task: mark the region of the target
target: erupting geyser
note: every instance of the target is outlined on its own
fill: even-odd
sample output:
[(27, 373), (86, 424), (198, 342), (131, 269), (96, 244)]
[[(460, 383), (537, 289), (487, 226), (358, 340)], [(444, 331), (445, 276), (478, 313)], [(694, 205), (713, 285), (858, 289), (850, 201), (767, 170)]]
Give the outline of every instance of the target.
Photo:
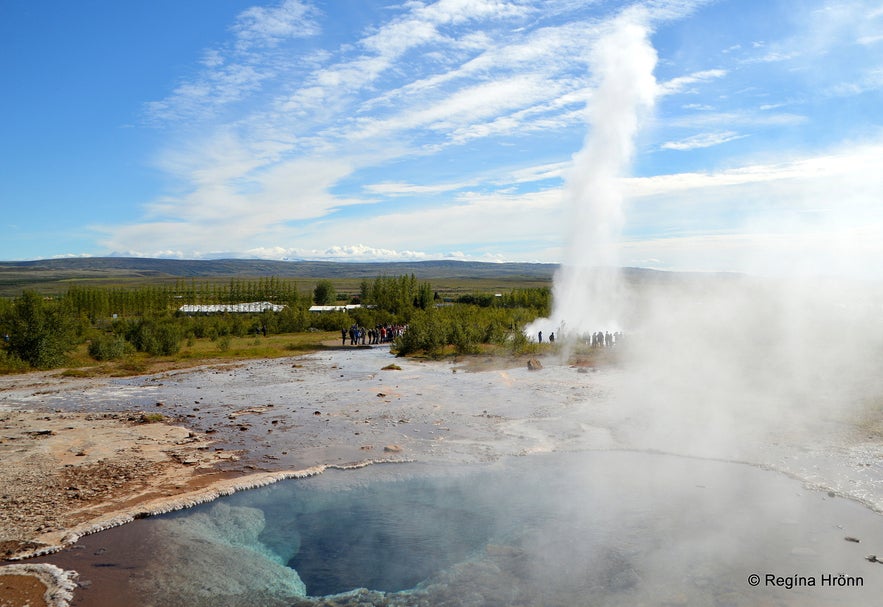
[(639, 11), (627, 11), (614, 21), (611, 29), (599, 38), (590, 57), (590, 66), (596, 85), (586, 110), (590, 129), (582, 149), (574, 155), (572, 168), (567, 176), (564, 191), (569, 230), (562, 266), (554, 278), (552, 316), (535, 322), (527, 328), (528, 336), (556, 332), (564, 336), (586, 334), (594, 331), (618, 329), (619, 290), (619, 263), (617, 249), (623, 223), (623, 195), (620, 181), (630, 164), (641, 116), (653, 107), (657, 85), (653, 73), (657, 57), (649, 39), (649, 29)]

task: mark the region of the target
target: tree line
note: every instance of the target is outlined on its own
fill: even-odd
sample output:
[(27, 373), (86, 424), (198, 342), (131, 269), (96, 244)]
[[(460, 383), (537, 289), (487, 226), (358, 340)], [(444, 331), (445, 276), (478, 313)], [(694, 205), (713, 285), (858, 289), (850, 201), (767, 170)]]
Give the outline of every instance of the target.
[(228, 283), (185, 281), (177, 281), (174, 285), (146, 286), (135, 288), (113, 287), (93, 287), (71, 286), (63, 297), (66, 304), (74, 308), (78, 313), (87, 315), (92, 321), (114, 315), (122, 317), (141, 316), (173, 310), (185, 305), (216, 304), (232, 304), (246, 302), (263, 301), (295, 307), (308, 301), (308, 297), (299, 292), (296, 281), (285, 280), (273, 277), (254, 280), (231, 279)]
[[(549, 288), (517, 289), (507, 293), (462, 295), (452, 302), (443, 301), (428, 282), (419, 282), (413, 274), (362, 281), (357, 295), (338, 295), (330, 281), (320, 280), (310, 292), (300, 291), (295, 281), (272, 278), (253, 280), (232, 279), (227, 283), (183, 281), (168, 285), (131, 288), (115, 287), (71, 286), (63, 295), (49, 298), (30, 290), (13, 299), (0, 299), (0, 371), (10, 372), (52, 368), (64, 365), (68, 354), (80, 344), (88, 344), (89, 355), (97, 361), (121, 359), (139, 351), (161, 357), (178, 353), (184, 341), (193, 339), (228, 340), (233, 337), (258, 336), (303, 332), (312, 329), (336, 331), (356, 324), (367, 328), (385, 324), (408, 324), (409, 330), (394, 344), (401, 355), (423, 351), (433, 354), (452, 344), (461, 353), (475, 352), (479, 344), (517, 340), (523, 324), (548, 313), (550, 302)], [(263, 301), (286, 306), (279, 312), (252, 313), (184, 314), (178, 311), (184, 305), (242, 303)], [(328, 305), (342, 302), (364, 304), (355, 310), (311, 313), (310, 304)]]

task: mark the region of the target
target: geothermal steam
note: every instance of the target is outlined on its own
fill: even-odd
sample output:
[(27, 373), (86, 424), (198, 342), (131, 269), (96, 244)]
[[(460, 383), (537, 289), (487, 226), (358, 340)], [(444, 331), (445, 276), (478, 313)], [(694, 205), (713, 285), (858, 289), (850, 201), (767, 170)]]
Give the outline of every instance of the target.
[(617, 247), (623, 224), (623, 195), (620, 181), (630, 165), (641, 116), (652, 108), (657, 87), (653, 73), (656, 62), (656, 52), (648, 40), (649, 30), (636, 15), (625, 14), (615, 21), (611, 29), (597, 41), (590, 58), (590, 67), (597, 84), (586, 110), (590, 129), (583, 147), (573, 158), (573, 165), (565, 183), (565, 200), (569, 214), (569, 231), (563, 263), (555, 278), (552, 317), (538, 321), (528, 329), (529, 333), (557, 331), (577, 335), (600, 330), (617, 329), (620, 292)]
[(525, 333), (534, 339), (539, 331), (573, 339), (598, 331), (626, 330), (630, 335), (620, 355), (629, 362), (620, 396), (620, 407), (632, 407), (645, 426), (643, 434), (635, 427), (635, 445), (720, 457), (745, 457), (755, 449), (761, 449), (783, 427), (816, 431), (833, 418), (854, 423), (863, 416), (879, 416), (883, 380), (875, 364), (883, 349), (883, 326), (878, 311), (883, 308), (883, 293), (863, 285), (817, 280), (802, 281), (786, 276), (767, 281), (744, 276), (676, 274), (644, 278), (630, 285), (621, 281), (617, 251), (624, 219), (622, 180), (629, 168), (642, 116), (652, 109), (657, 88), (653, 74), (657, 56), (649, 40), (649, 30), (638, 12), (624, 12), (598, 40), (589, 59), (596, 85), (586, 110), (590, 128), (583, 148), (575, 156), (564, 190), (569, 219), (565, 258), (554, 280), (552, 314), (529, 325)]

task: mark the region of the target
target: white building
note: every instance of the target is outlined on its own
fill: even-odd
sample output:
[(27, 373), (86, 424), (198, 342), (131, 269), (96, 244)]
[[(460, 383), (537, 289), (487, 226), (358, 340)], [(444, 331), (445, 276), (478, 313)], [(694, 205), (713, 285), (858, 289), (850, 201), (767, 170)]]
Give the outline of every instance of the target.
[(251, 303), (227, 304), (210, 304), (188, 305), (181, 306), (178, 311), (185, 314), (212, 313), (261, 313), (267, 311), (279, 312), (287, 306), (274, 304), (267, 302), (249, 302)]
[(347, 305), (314, 305), (309, 308), (309, 312), (329, 312), (340, 311), (347, 312), (354, 309), (365, 307), (359, 304), (349, 304)]

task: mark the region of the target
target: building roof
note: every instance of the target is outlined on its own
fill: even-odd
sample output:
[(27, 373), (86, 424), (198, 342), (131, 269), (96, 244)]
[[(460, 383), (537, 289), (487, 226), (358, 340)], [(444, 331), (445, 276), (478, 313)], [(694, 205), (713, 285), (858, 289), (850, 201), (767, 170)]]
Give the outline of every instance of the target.
[(322, 312), (343, 311), (345, 312), (353, 309), (357, 309), (365, 307), (359, 304), (349, 304), (345, 305), (315, 305), (310, 307), (309, 310), (311, 312)]
[(181, 306), (178, 310), (183, 313), (260, 313), (266, 311), (279, 312), (287, 306), (275, 304), (268, 302), (248, 302), (250, 303), (226, 304), (208, 304), (186, 305)]

